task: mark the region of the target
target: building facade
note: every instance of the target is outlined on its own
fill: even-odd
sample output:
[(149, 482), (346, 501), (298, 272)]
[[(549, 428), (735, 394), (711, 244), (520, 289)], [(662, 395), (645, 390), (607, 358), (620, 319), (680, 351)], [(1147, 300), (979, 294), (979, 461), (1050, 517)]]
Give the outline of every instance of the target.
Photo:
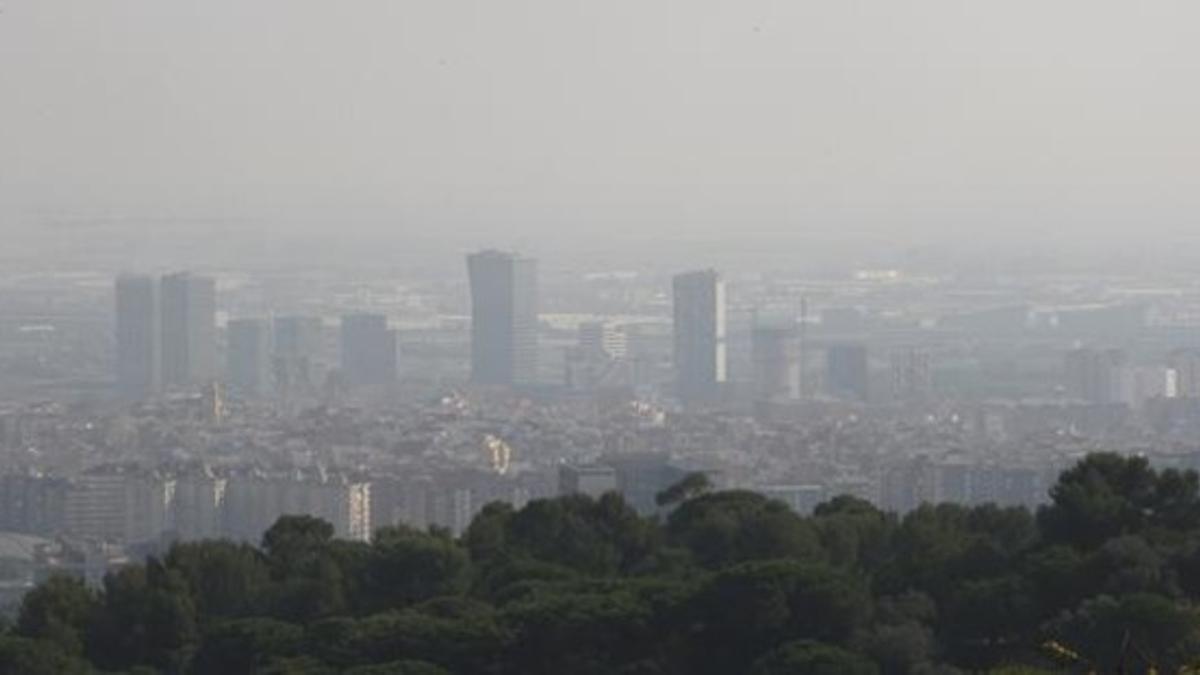
[(395, 381), (397, 374), (397, 346), (395, 333), (389, 330), (386, 317), (378, 314), (352, 314), (343, 316), (341, 322), (341, 369), (347, 383), (352, 386), (383, 385)]
[(271, 389), (272, 381), (269, 324), (265, 319), (238, 319), (230, 321), (228, 325), (227, 374), (229, 385), (236, 392), (244, 396), (259, 397), (268, 393)]
[(829, 394), (841, 399), (866, 403), (869, 397), (869, 367), (867, 346), (859, 343), (839, 343), (828, 346), (826, 353), (826, 384)]
[(208, 382), (216, 376), (216, 332), (215, 321), (216, 285), (214, 279), (185, 272), (164, 276), (161, 283), (162, 361), (163, 382), (166, 386), (185, 387)]
[(794, 322), (757, 323), (752, 330), (751, 343), (753, 366), (755, 399), (768, 401), (795, 400), (801, 398), (801, 356), (800, 331)]
[(139, 400), (152, 396), (160, 391), (162, 384), (162, 335), (161, 331), (159, 287), (155, 279), (148, 276), (123, 275), (117, 279), (115, 287), (115, 362), (117, 391), (122, 397), (132, 400)]
[(471, 381), (477, 384), (509, 386), (535, 384), (538, 380), (538, 289), (536, 260), (494, 250), (488, 250), (469, 255), (467, 261), (471, 300)]
[(317, 366), (321, 359), (324, 328), (320, 318), (308, 316), (281, 316), (275, 318), (273, 324), (273, 377), (276, 388), (279, 392), (302, 391), (311, 387), (315, 384)]
[(673, 280), (673, 357), (676, 393), (685, 405), (717, 402), (720, 398), (722, 385), (727, 381), (725, 286), (718, 273), (712, 269), (676, 275)]

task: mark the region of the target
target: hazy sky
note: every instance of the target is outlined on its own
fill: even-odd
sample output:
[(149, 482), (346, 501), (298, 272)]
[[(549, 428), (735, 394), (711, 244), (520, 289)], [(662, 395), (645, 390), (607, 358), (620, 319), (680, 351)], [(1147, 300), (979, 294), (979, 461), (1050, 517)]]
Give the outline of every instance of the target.
[(227, 218), (281, 229), (362, 219), (401, 232), (428, 229), (496, 237), (543, 232), (737, 233), (956, 232), (969, 238), (996, 227), (1020, 233), (1103, 231), (1135, 234), (1194, 230), (1200, 210), (1200, 4), (1194, 0), (677, 0), (0, 0), (0, 213), (36, 219), (56, 217)]

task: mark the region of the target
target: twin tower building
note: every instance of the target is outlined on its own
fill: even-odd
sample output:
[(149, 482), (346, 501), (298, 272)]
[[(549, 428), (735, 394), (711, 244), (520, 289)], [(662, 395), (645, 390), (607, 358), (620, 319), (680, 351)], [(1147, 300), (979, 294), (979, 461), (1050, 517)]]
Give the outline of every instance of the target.
[[(476, 384), (517, 386), (538, 384), (538, 288), (536, 260), (489, 249), (467, 257), (472, 304), (471, 327), (471, 378)], [(676, 395), (686, 404), (717, 403), (727, 379), (725, 285), (714, 269), (676, 275), (673, 280), (673, 355)]]
[[(467, 257), (472, 305), (471, 324), (471, 380), (477, 384), (511, 386), (538, 384), (538, 285), (536, 260), (489, 249)], [(673, 356), (676, 395), (686, 404), (717, 403), (727, 378), (725, 285), (714, 269), (678, 274), (673, 280)]]
[[(156, 277), (124, 275), (116, 283), (116, 369), (118, 390), (125, 398), (140, 399), (169, 388), (202, 385), (218, 378), (216, 346), (216, 284), (213, 278), (183, 273)], [(479, 385), (524, 387), (539, 384), (539, 298), (537, 260), (511, 253), (487, 250), (466, 256), (471, 300), (471, 381)], [(726, 379), (725, 306), (724, 284), (714, 270), (678, 274), (674, 279), (674, 361), (676, 393), (684, 403), (715, 402)], [(343, 318), (342, 366), (350, 370), (362, 360), (364, 369), (370, 369), (370, 354), (358, 354), (369, 341), (349, 339), (359, 332), (370, 333), (371, 326), (357, 324), (371, 320), (382, 325), (381, 333), (387, 333), (385, 316), (354, 315)], [(241, 328), (232, 321), (229, 328), (231, 345)]]
[(145, 398), (167, 387), (194, 385), (212, 380), (217, 374), (215, 311), (216, 291), (215, 279), (181, 273), (164, 276), (160, 280), (147, 276), (122, 275), (116, 282), (116, 361), (117, 389), (122, 396), (132, 399)]

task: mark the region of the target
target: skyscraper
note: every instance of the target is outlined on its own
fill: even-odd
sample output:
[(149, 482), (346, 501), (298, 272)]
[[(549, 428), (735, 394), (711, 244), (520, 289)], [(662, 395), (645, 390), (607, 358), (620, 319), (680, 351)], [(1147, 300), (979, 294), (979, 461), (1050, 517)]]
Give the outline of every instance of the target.
[(1168, 365), (1174, 374), (1175, 388), (1175, 396), (1182, 398), (1200, 398), (1200, 351), (1189, 349), (1178, 349), (1171, 352), (1168, 357)]
[(794, 320), (784, 321), (756, 321), (751, 334), (755, 398), (768, 401), (795, 400), (801, 398), (800, 332)]
[(270, 388), (271, 377), (270, 358), (270, 338), (267, 321), (262, 319), (240, 319), (229, 321), (228, 330), (227, 367), (229, 384), (235, 391), (245, 396), (255, 397), (265, 395)]
[(152, 277), (124, 275), (117, 279), (115, 287), (116, 305), (116, 375), (118, 392), (123, 397), (134, 400), (143, 399), (159, 391), (162, 383), (161, 364), (161, 337), (159, 315), (159, 291), (157, 283)]
[(626, 357), (628, 349), (628, 338), (623, 328), (612, 323), (603, 321), (588, 321), (580, 324), (578, 328), (578, 346), (585, 358), (622, 359)]
[(933, 382), (930, 351), (922, 348), (909, 346), (895, 349), (890, 354), (890, 364), (892, 376), (892, 394), (898, 401), (921, 401), (929, 398), (933, 392)]
[(719, 400), (721, 386), (726, 380), (726, 339), (725, 286), (715, 270), (705, 270), (679, 274), (673, 278), (674, 325), (673, 354), (677, 395), (686, 404), (711, 403)]
[(164, 384), (171, 386), (188, 386), (211, 380), (216, 374), (215, 308), (216, 296), (215, 279), (184, 273), (163, 276), (161, 289), (162, 353), (162, 372)]
[(323, 326), (320, 317), (300, 316), (281, 316), (274, 320), (273, 338), (274, 374), (275, 383), (281, 392), (311, 387), (315, 376), (314, 370), (321, 354)]
[(827, 364), (827, 389), (830, 394), (839, 398), (863, 402), (868, 399), (869, 381), (868, 352), (865, 345), (858, 343), (836, 343), (828, 346), (826, 354)]
[(1095, 404), (1109, 404), (1117, 402), (1120, 398), (1122, 369), (1127, 366), (1128, 360), (1124, 352), (1117, 349), (1108, 349), (1076, 348), (1067, 353), (1064, 358), (1064, 372), (1067, 395)]
[(467, 259), (472, 305), (471, 378), (474, 383), (490, 385), (522, 385), (536, 383), (538, 378), (538, 295), (536, 260), (494, 250), (488, 250), (469, 255)]
[(378, 314), (352, 314), (341, 317), (341, 368), (347, 384), (353, 386), (386, 384), (395, 380), (397, 372), (397, 348), (395, 332), (389, 330), (386, 317)]

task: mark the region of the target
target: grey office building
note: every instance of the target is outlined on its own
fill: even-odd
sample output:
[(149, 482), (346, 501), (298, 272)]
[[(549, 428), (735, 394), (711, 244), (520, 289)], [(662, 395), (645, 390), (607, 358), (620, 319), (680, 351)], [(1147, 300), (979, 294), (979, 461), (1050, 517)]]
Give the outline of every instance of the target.
[(215, 319), (216, 285), (213, 278), (184, 273), (163, 276), (161, 284), (162, 365), (163, 383), (168, 386), (185, 386), (203, 383), (212, 380), (216, 374), (216, 334)]
[(262, 319), (239, 319), (228, 322), (228, 338), (227, 363), (229, 385), (238, 393), (244, 396), (256, 397), (265, 395), (270, 389), (271, 382), (270, 345), (269, 323)]
[(312, 385), (316, 366), (322, 356), (323, 334), (323, 325), (320, 317), (304, 316), (281, 316), (274, 319), (273, 336), (273, 349), (274, 379), (278, 388), (285, 391), (298, 387), (302, 389)]
[(494, 250), (487, 250), (467, 256), (472, 307), (471, 316), (471, 380), (476, 384), (509, 386), (535, 384), (538, 380), (538, 288), (536, 260)]
[(725, 293), (724, 283), (715, 270), (705, 270), (676, 275), (673, 280), (673, 302), (674, 316), (673, 355), (677, 396), (685, 405), (715, 403), (720, 399), (722, 385), (727, 380)]
[(116, 348), (115, 361), (117, 390), (122, 397), (133, 400), (139, 400), (153, 395), (159, 391), (162, 383), (161, 370), (161, 335), (159, 315), (159, 288), (155, 279), (148, 276), (123, 275), (116, 280), (115, 289)]
[(863, 402), (868, 401), (869, 387), (869, 368), (867, 347), (860, 343), (836, 343), (828, 346), (826, 354), (827, 366), (826, 381), (828, 393), (842, 399)]
[(755, 399), (768, 401), (795, 400), (801, 398), (801, 360), (802, 356), (799, 329), (794, 320), (757, 320), (752, 330), (751, 338)]
[(386, 384), (395, 381), (397, 372), (397, 346), (395, 332), (389, 331), (386, 316), (375, 314), (352, 314), (341, 317), (341, 368), (347, 384), (354, 386)]

